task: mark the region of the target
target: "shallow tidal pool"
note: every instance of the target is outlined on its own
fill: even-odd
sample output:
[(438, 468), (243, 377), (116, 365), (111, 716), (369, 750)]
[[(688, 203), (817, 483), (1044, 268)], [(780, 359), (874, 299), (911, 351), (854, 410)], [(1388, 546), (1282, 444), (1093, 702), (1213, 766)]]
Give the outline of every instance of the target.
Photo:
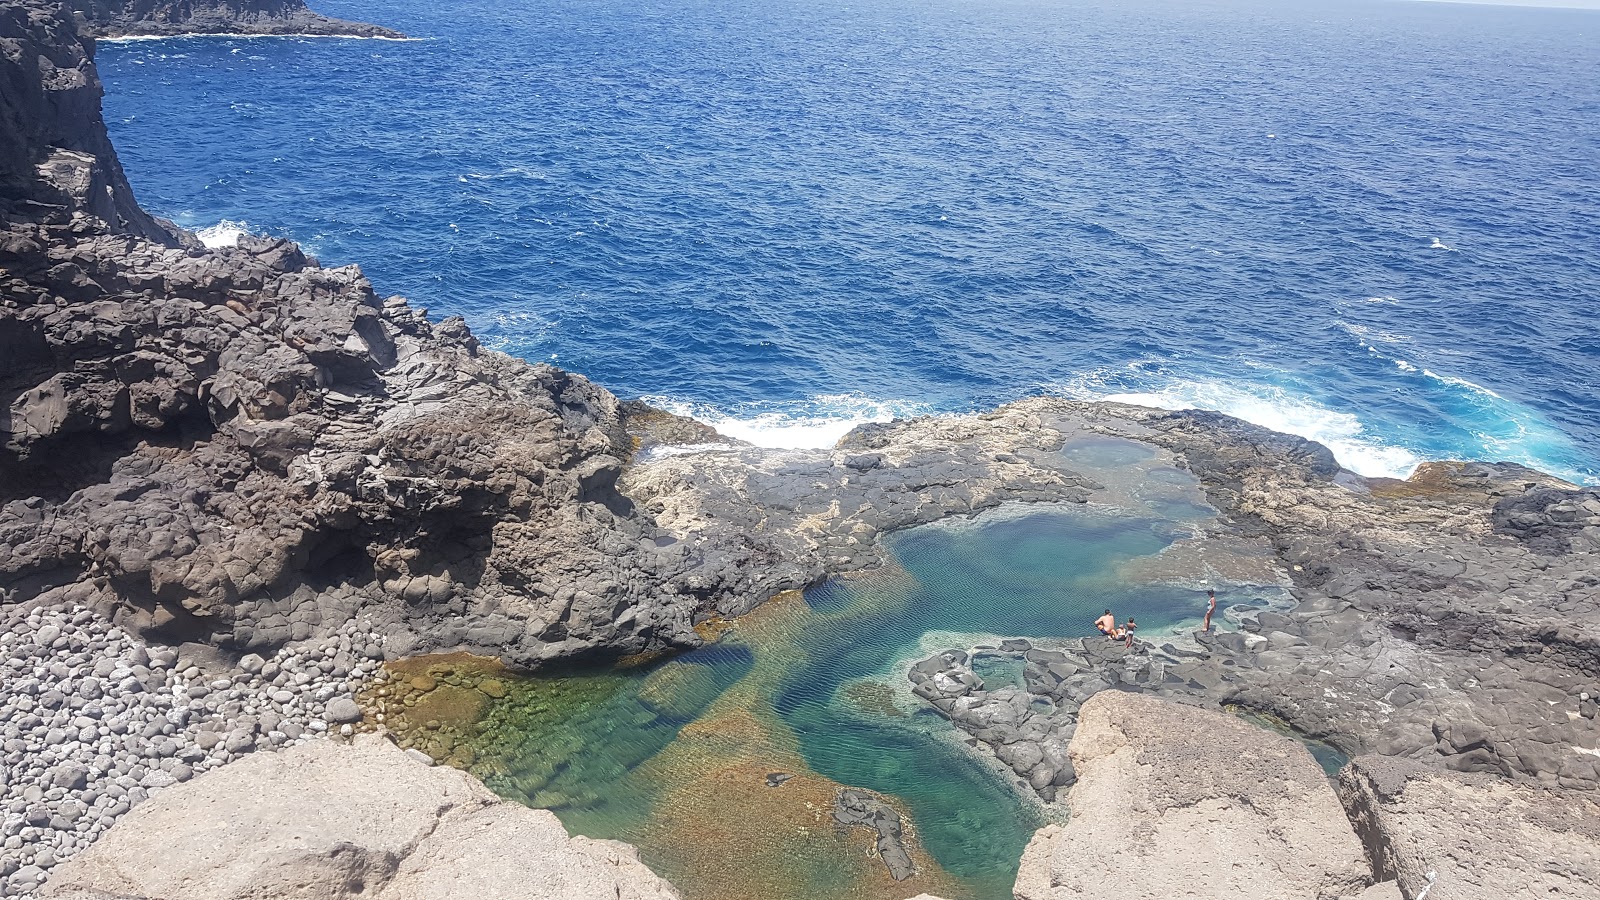
[[(1106, 473), (1133, 465), (1141, 477), (1120, 485), (1111, 477), (1092, 504), (1004, 508), (970, 519), (916, 528), (887, 538), (888, 562), (878, 571), (779, 596), (728, 626), (713, 644), (675, 658), (611, 670), (525, 677), (502, 674), (479, 659), (435, 656), (393, 666), (385, 704), (411, 744), (477, 774), (500, 795), (552, 810), (576, 833), (627, 841), (691, 900), (900, 900), (925, 891), (956, 900), (1007, 899), (1025, 842), (1054, 813), (908, 691), (906, 665), (945, 647), (995, 646), (999, 637), (1062, 639), (1093, 634), (1092, 621), (1107, 607), (1138, 620), (1141, 636), (1173, 635), (1193, 626), (1203, 608), (1203, 581), (1222, 584), (1217, 567), (1176, 549), (1195, 542), (1198, 524), (1214, 515), (1187, 474), (1151, 462), (1137, 445), (1093, 439), (1066, 448), (1084, 471)], [(875, 856), (873, 832), (834, 825), (832, 798), (844, 785), (878, 792), (904, 816), (918, 875), (897, 884)], [(1020, 663), (978, 654), (979, 676), (997, 683), (1020, 683)]]

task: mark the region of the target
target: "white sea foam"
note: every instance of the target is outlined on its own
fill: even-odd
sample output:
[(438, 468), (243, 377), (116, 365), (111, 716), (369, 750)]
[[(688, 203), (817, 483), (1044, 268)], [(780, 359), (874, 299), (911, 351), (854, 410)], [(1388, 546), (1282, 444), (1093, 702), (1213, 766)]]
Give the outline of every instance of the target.
[(1430, 246), (1429, 249), (1440, 249), (1448, 251), (1455, 251), (1457, 248), (1444, 244), (1439, 238), (1434, 237)]
[[(1452, 385), (1462, 388), (1471, 393), (1475, 393), (1497, 400), (1504, 400), (1501, 396), (1492, 390), (1462, 378), (1439, 374), (1427, 369), (1422, 369), (1422, 374), (1441, 383)], [(1415, 366), (1410, 370), (1415, 372)]]
[(856, 394), (818, 395), (805, 401), (741, 406), (730, 410), (704, 404), (657, 396), (643, 397), (646, 402), (673, 413), (689, 417), (715, 428), (719, 433), (760, 447), (790, 449), (825, 448), (833, 446), (840, 438), (859, 425), (917, 415), (927, 411), (921, 405), (903, 401), (883, 401)]
[(250, 224), (244, 221), (224, 220), (217, 224), (196, 230), (195, 234), (205, 247), (215, 249), (220, 248), (235, 247), (241, 237), (253, 233)]
[(1080, 384), (1063, 386), (1067, 393), (1090, 399), (1099, 399), (1167, 409), (1202, 409), (1220, 412), (1278, 431), (1317, 441), (1328, 447), (1343, 466), (1362, 475), (1406, 478), (1422, 460), (1411, 450), (1386, 444), (1368, 435), (1358, 416), (1326, 407), (1308, 398), (1274, 386), (1255, 384), (1226, 384), (1208, 381), (1176, 381), (1158, 389), (1139, 392), (1102, 393)]

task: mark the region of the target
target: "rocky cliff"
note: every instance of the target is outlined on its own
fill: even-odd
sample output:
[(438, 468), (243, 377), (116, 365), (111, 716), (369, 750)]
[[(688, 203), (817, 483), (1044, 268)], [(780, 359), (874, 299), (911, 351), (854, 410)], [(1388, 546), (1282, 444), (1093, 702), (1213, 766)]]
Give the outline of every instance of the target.
[(105, 136), (90, 48), (62, 8), (42, 1), (0, 5), (0, 47), (5, 51), (0, 226), (0, 594), (5, 603), (83, 604), (146, 636), (211, 642), (239, 653), (332, 632), (362, 609), (384, 630), (391, 656), (460, 646), (526, 664), (596, 651), (631, 652), (694, 641), (691, 619), (744, 592), (734, 559), (713, 560), (665, 536), (614, 485), (631, 448), (615, 397), (578, 376), (482, 351), (458, 318), (434, 324), (400, 298), (380, 299), (356, 267), (325, 269), (286, 242), (248, 239), (235, 248), (209, 250), (139, 211)]
[[(48, 235), (35, 229), (10, 227), (12, 223), (33, 223), (66, 231), (93, 229), (129, 235), (173, 247), (179, 239), (170, 227), (155, 220), (138, 207), (107, 136), (99, 107), (103, 91), (92, 62), (92, 42), (76, 37), (69, 9), (54, 3), (7, 3), (0, 6), (0, 213), (8, 226), (0, 251), (9, 259), (37, 258), (44, 250), (37, 240)], [(8, 360), (21, 352), (6, 329), (0, 328), (1, 360)]]
[(84, 33), (97, 37), (176, 35), (191, 34), (312, 35), (397, 38), (404, 37), (401, 33), (381, 26), (335, 19), (310, 11), (303, 0), (69, 0)]

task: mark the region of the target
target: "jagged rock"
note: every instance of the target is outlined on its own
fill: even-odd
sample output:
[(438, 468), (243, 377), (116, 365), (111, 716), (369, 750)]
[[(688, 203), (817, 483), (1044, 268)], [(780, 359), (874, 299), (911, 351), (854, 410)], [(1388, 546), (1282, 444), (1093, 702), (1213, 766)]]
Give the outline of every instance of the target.
[(629, 900), (676, 900), (678, 893), (643, 865), (628, 845), (569, 836), (552, 814), (497, 798), (472, 777), (455, 769), (419, 764), (381, 735), (361, 735), (349, 746), (321, 740), (276, 753), (260, 753), (167, 790), (139, 807), (88, 850), (52, 871), (47, 898), (133, 896), (154, 900), (242, 900), (250, 897), (399, 900), (439, 900), (460, 897), (566, 900), (577, 897), (613, 897)]
[(1365, 844), (1375, 872), (1396, 880), (1405, 897), (1416, 898), (1426, 892), (1427, 900), (1532, 900), (1536, 898), (1591, 898), (1600, 896), (1600, 800), (1591, 792), (1514, 785), (1496, 777), (1445, 772), (1410, 761), (1368, 756), (1357, 759), (1340, 773), (1339, 794)]
[(1025, 850), (1015, 889), (1016, 900), (1111, 900), (1166, 900), (1173, 897), (1224, 900), (1291, 897), (1330, 900), (1361, 894), (1373, 881), (1359, 843), (1321, 769), (1299, 743), (1229, 716), (1138, 694), (1104, 691), (1084, 704), (1070, 753), (1079, 778), (1067, 798), (1073, 817), (1064, 825), (1041, 828)]

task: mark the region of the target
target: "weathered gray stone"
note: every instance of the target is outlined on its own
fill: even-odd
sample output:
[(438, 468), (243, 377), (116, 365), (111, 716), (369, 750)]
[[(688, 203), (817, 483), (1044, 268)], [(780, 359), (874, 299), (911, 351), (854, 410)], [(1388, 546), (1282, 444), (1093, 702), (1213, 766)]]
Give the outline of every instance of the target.
[(1070, 750), (1078, 777), (1067, 798), (1073, 816), (1064, 826), (1049, 825), (1036, 834), (1024, 854), (1015, 889), (1016, 900), (1167, 900), (1174, 897), (1220, 900), (1307, 898), (1330, 900), (1358, 894), (1373, 882), (1362, 849), (1320, 767), (1299, 743), (1223, 714), (1136, 694), (1105, 691), (1084, 704)]
[(89, 849), (54, 870), (46, 897), (71, 897), (81, 893), (167, 900), (240, 900), (247, 897), (402, 900), (443, 900), (458, 897), (552, 900), (600, 896), (640, 900), (677, 898), (677, 892), (647, 869), (626, 845), (569, 837), (552, 814), (500, 800), (469, 775), (453, 769), (419, 765), (381, 736), (359, 736), (352, 747), (321, 740), (277, 753), (257, 753), (217, 771), (170, 788), (137, 808)]
[(1428, 900), (1535, 900), (1571, 900), (1600, 897), (1600, 801), (1593, 792), (1534, 787), (1509, 783), (1500, 778), (1440, 771), (1411, 761), (1368, 756), (1359, 758), (1340, 773), (1339, 793), (1367, 848), (1374, 868), (1382, 877), (1395, 879), (1406, 897), (1427, 896)]
[(359, 722), (363, 716), (359, 707), (352, 699), (345, 697), (333, 699), (328, 705), (326, 713), (328, 720), (334, 723), (350, 723)]

